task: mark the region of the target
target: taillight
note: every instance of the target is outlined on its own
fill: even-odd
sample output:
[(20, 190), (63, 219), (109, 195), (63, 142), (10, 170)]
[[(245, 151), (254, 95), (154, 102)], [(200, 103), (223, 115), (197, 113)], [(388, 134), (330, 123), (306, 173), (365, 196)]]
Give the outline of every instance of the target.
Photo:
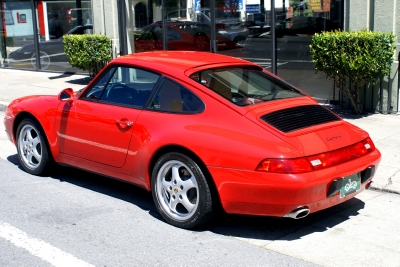
[(337, 150), (308, 157), (307, 157), (313, 166), (315, 170), (319, 170), (328, 167), (336, 165), (350, 160), (355, 159), (375, 150), (375, 146), (370, 138), (369, 138), (350, 146)]
[(296, 159), (266, 159), (261, 162), (258, 166), (256, 170), (258, 171), (262, 171), (278, 173), (300, 173), (312, 171), (313, 169), (309, 161), (305, 158), (298, 158)]
[(333, 151), (316, 155), (306, 157), (302, 158), (290, 159), (265, 159), (257, 166), (256, 170), (261, 171), (279, 173), (300, 173), (318, 170), (339, 164), (348, 161), (358, 158), (371, 152), (375, 150), (374, 144), (370, 138), (369, 138), (350, 146)]
[(218, 23), (217, 25), (216, 23), (216, 28), (219, 30), (224, 30), (228, 29), (228, 25), (222, 23)]

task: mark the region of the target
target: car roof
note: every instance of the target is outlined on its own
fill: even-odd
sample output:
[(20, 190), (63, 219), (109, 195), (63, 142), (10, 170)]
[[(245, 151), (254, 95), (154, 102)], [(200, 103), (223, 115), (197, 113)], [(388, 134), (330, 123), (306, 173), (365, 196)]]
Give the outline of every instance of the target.
[(178, 70), (180, 73), (185, 72), (190, 69), (200, 70), (206, 68), (222, 67), (228, 65), (232, 66), (237, 65), (244, 66), (242, 65), (257, 66), (261, 69), (261, 67), (250, 62), (237, 58), (208, 52), (188, 51), (156, 51), (152, 52), (148, 52), (136, 53), (120, 57), (113, 60), (111, 64), (131, 64), (145, 67), (174, 76)]

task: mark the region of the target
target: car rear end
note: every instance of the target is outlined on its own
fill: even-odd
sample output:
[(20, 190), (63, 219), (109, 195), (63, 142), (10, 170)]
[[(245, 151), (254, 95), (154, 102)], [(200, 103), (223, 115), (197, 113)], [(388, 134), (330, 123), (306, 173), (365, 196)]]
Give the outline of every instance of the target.
[[(276, 77), (256, 68), (231, 66), (203, 70), (192, 74), (192, 78), (231, 102), (244, 117), (244, 121), (238, 119), (245, 134), (254, 140), (251, 146), (243, 147), (241, 151), (243, 164), (207, 165), (216, 185), (225, 212), (243, 214), (277, 216), (285, 216), (293, 218), (300, 218), (309, 214), (341, 203), (353, 197), (370, 186), (381, 158), (381, 154), (365, 131), (343, 120), (338, 116), (318, 103), (310, 97)], [(259, 131), (254, 130), (249, 122), (259, 126)], [(260, 154), (260, 147), (265, 152)]]
[[(235, 17), (221, 10), (216, 10), (216, 23), (215, 25), (218, 32), (228, 38), (232, 41), (236, 42), (243, 41), (247, 38), (249, 34), (249, 30), (243, 26), (243, 23), (239, 17)], [(211, 18), (210, 9), (202, 9), (202, 11), (200, 12), (198, 20), (201, 22), (211, 25)]]
[(288, 143), (300, 150), (302, 157), (286, 159), (283, 152), (281, 158), (265, 159), (257, 166), (256, 171), (278, 176), (287, 175), (294, 183), (289, 188), (299, 181), (304, 181), (304, 184), (298, 184), (296, 194), (287, 195), (294, 205), (285, 211), (292, 210), (286, 216), (297, 218), (297, 214), (290, 214), (300, 208), (314, 212), (335, 205), (355, 196), (363, 190), (369, 187), (371, 183), (381, 158), (381, 154), (365, 131), (343, 120), (326, 108), (317, 104), (308, 103), (302, 103), (292, 100), (281, 106), (269, 107), (261, 107), (250, 112), (246, 116), (273, 134), (277, 135)]

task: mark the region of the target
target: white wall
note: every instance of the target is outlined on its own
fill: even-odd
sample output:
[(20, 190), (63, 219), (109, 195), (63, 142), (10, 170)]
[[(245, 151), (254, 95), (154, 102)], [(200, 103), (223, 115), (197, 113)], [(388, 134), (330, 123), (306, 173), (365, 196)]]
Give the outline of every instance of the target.
[[(33, 26), (31, 10), (29, 9), (22, 9), (20, 10), (12, 10), (11, 12), (14, 24), (12, 25), (6, 25), (6, 28), (7, 36), (11, 37), (24, 36), (32, 36), (33, 34)], [(19, 23), (17, 19), (17, 13), (21, 14), (25, 14), (26, 18), (26, 22), (24, 23)]]
[[(385, 114), (387, 110), (392, 110), (394, 113), (399, 112), (400, 108), (399, 95), (400, 97), (399, 82), (399, 77), (398, 73), (399, 67), (399, 62), (397, 58), (400, 51), (400, 0), (381, 0), (377, 1), (373, 0), (345, 0), (345, 30), (358, 30), (365, 29), (382, 32), (391, 32), (397, 35), (396, 47), (396, 51), (394, 55), (394, 62), (392, 66), (392, 71), (389, 79), (385, 76), (382, 97), (383, 110)], [(380, 90), (379, 85), (375, 85), (378, 91), (375, 95), (374, 105), (379, 112), (380, 106)], [(389, 97), (389, 91), (391, 91), (391, 97)], [(391, 98), (391, 103), (389, 103), (389, 98)]]

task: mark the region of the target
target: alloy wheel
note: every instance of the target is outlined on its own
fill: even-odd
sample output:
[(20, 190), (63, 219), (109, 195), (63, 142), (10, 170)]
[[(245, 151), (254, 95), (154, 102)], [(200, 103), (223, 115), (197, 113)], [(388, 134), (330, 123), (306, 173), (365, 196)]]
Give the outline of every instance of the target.
[(191, 170), (182, 162), (176, 160), (172, 160), (165, 163), (160, 169), (157, 176), (157, 192), (158, 198), (163, 209), (173, 219), (181, 221), (190, 218), (195, 212), (197, 208), (199, 200), (199, 188), (195, 177)]
[(28, 168), (33, 170), (38, 168), (42, 160), (42, 144), (39, 131), (33, 126), (28, 124), (21, 129), (18, 141), (19, 143), (19, 150), (21, 157), (25, 164)]

